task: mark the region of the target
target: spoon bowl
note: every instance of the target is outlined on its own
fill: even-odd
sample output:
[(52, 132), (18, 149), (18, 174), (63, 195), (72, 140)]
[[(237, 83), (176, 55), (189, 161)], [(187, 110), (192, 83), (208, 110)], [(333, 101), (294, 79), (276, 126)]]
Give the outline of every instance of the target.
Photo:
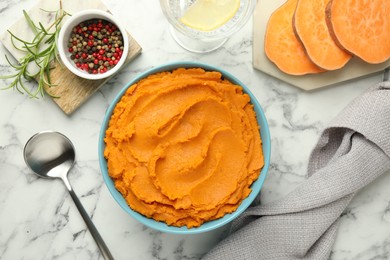
[(113, 259), (113, 258), (108, 248), (96, 228), (92, 221), (73, 190), (67, 178), (68, 173), (75, 163), (75, 149), (71, 141), (64, 135), (58, 132), (49, 131), (45, 131), (33, 135), (27, 142), (24, 148), (24, 158), (26, 163), (31, 170), (40, 177), (49, 178), (58, 178), (62, 179), (82, 217), (96, 242), (104, 259)]
[(41, 177), (48, 178), (64, 178), (75, 163), (75, 150), (71, 141), (65, 136), (56, 132), (41, 132), (31, 137), (29, 141), (26, 144), (24, 151), (24, 158), (27, 164), (34, 173)]

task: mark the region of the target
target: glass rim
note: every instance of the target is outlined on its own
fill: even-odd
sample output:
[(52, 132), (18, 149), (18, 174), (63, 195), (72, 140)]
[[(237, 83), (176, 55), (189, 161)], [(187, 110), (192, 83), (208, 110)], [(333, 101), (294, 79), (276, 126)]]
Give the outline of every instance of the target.
[(160, 0), (160, 5), (163, 12), (168, 21), (172, 26), (176, 30), (185, 35), (192, 38), (200, 40), (213, 40), (225, 38), (231, 35), (236, 32), (243, 27), (250, 18), (254, 10), (257, 0), (241, 0), (239, 9), (235, 15), (228, 22), (221, 26), (213, 30), (209, 31), (202, 31), (191, 28), (180, 22), (178, 18), (170, 10), (170, 4), (171, 0)]

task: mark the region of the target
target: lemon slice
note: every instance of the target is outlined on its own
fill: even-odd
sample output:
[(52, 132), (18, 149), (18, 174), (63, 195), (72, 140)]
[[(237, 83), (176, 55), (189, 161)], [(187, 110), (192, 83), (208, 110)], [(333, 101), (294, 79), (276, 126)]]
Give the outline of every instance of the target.
[(180, 19), (181, 22), (187, 26), (198, 30), (205, 31), (210, 31), (215, 29), (221, 26), (227, 22), (235, 15), (239, 8), (240, 4), (240, 0), (196, 0), (188, 9), (185, 13)]

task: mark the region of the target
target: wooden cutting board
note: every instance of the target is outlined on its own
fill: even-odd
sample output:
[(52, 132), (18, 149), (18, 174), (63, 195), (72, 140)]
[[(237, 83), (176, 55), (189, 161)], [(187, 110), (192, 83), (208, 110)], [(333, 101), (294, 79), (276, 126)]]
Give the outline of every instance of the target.
[[(55, 68), (51, 72), (51, 80), (55, 87), (45, 87), (46, 91), (57, 98), (53, 98), (54, 102), (58, 105), (60, 109), (68, 115), (70, 115), (86, 101), (112, 77), (100, 80), (87, 80), (79, 77), (70, 72), (66, 67), (53, 60), (51, 65)], [(28, 12), (33, 21), (40, 21), (45, 27), (53, 22), (55, 16), (40, 9), (52, 11), (59, 9), (59, 1), (53, 0), (41, 0), (37, 5)], [(97, 9), (109, 11), (107, 7), (99, 0), (62, 0), (63, 9), (68, 13), (73, 14), (79, 11), (87, 9)], [(8, 29), (19, 37), (28, 40), (33, 38), (33, 34), (30, 29), (21, 11), (21, 16), (19, 20)], [(24, 56), (22, 52), (18, 50), (12, 45), (9, 32), (6, 32), (0, 36), (0, 40), (14, 58), (18, 60)], [(132, 36), (128, 32), (129, 40), (129, 52), (125, 64), (127, 64), (143, 51), (141, 47)]]
[(352, 58), (347, 65), (343, 68), (335, 71), (331, 71), (318, 74), (299, 76), (294, 76), (286, 74), (279, 70), (266, 56), (264, 50), (264, 39), (267, 23), (272, 13), (287, 0), (259, 0), (255, 9), (253, 16), (253, 64), (254, 68), (297, 87), (307, 90), (312, 90), (332, 85), (346, 81), (355, 79), (369, 75), (373, 73), (379, 72), (390, 66), (390, 60), (380, 64), (368, 64), (357, 58)]

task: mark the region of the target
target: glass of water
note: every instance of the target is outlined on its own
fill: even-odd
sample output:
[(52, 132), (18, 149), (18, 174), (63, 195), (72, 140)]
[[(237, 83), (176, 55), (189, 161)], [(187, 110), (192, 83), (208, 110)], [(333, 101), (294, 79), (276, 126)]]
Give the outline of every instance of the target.
[(160, 0), (160, 3), (162, 10), (170, 25), (170, 31), (173, 37), (178, 44), (189, 51), (199, 53), (205, 53), (213, 51), (219, 48), (227, 41), (229, 37), (243, 27), (250, 18), (256, 4), (256, 0), (239, 0), (239, 6), (233, 17), (220, 26), (214, 29), (206, 31), (192, 28), (183, 23), (181, 19), (191, 5), (195, 3), (198, 0)]

